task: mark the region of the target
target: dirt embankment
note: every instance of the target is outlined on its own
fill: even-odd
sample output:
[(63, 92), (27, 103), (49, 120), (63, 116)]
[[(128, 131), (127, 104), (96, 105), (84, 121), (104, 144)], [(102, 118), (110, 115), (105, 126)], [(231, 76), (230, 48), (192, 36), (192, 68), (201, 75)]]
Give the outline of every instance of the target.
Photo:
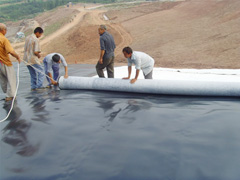
[[(66, 17), (72, 17), (66, 25), (56, 28), (53, 33), (41, 40), (43, 55), (53, 52), (58, 52), (64, 55), (69, 63), (96, 63), (99, 57), (99, 37), (97, 29), (100, 24), (106, 24), (110, 32), (114, 37), (117, 45), (116, 54), (116, 62), (121, 63), (126, 62), (121, 52), (122, 48), (126, 46), (130, 46), (135, 50), (146, 52), (154, 58), (156, 62), (156, 66), (178, 68), (240, 68), (240, 15), (239, 11), (240, 7), (240, 0), (217, 0), (205, 1), (192, 0), (180, 2), (163, 2), (141, 3), (134, 7), (111, 10), (107, 9), (93, 9), (89, 10), (80, 5), (66, 11), (68, 15), (61, 15), (64, 11), (55, 11), (39, 16), (34, 20), (41, 25), (48, 24), (53, 25)], [(104, 20), (103, 14), (107, 14), (109, 21)]]
[(240, 15), (239, 11), (240, 5), (240, 1), (236, 0), (210, 1), (197, 1), (192, 0), (175, 4), (171, 2), (167, 3), (155, 3), (135, 8), (131, 10), (127, 9), (108, 13), (108, 15), (113, 21), (122, 23), (123, 27), (130, 32), (133, 38), (133, 42), (131, 45), (133, 49), (143, 51), (153, 56), (156, 61), (156, 66), (167, 67), (192, 68), (240, 68), (240, 48), (239, 44), (240, 40)]
[(58, 52), (63, 54), (66, 58), (69, 63), (91, 63), (95, 64), (98, 60), (100, 54), (100, 50), (98, 28), (100, 24), (106, 24), (108, 30), (114, 37), (117, 46), (116, 51), (116, 55), (117, 59), (123, 59), (121, 53), (122, 47), (131, 44), (132, 40), (131, 36), (125, 30), (119, 23), (112, 23), (106, 20), (104, 20), (103, 16), (106, 10), (86, 10), (86, 9), (81, 12), (82, 14), (81, 20), (77, 21), (71, 28), (60, 36), (56, 37), (55, 39), (51, 41), (47, 37), (48, 43), (45, 44), (44, 40), (42, 41), (43, 45), (43, 52)]

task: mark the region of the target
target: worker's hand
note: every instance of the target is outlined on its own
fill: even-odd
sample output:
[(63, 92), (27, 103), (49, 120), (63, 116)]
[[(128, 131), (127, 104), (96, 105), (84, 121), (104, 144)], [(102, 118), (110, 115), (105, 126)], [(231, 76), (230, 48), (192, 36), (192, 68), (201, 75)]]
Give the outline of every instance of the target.
[(54, 85), (58, 85), (58, 82), (54, 81), (52, 81), (53, 86)]
[(132, 84), (136, 82), (137, 80), (138, 79), (133, 79), (129, 82)]
[(124, 79), (130, 79), (130, 77), (123, 77), (125, 78), (121, 78)]
[(19, 63), (20, 64), (22, 60), (21, 61), (20, 57), (18, 57), (17, 60)]
[(66, 75), (65, 73), (64, 78), (67, 79), (68, 77), (67, 73)]
[(103, 59), (101, 57), (99, 60), (99, 64), (103, 64)]

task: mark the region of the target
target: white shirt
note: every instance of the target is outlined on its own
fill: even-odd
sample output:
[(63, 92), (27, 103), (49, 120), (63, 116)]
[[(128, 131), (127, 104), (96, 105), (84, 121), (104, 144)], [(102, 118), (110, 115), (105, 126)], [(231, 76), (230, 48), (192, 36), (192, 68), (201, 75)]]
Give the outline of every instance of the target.
[(39, 65), (41, 64), (38, 57), (33, 53), (36, 52), (41, 52), (40, 45), (39, 46), (39, 41), (35, 34), (34, 34), (30, 35), (30, 36), (26, 38), (24, 50), (24, 61), (28, 62), (28, 65), (39, 64)]
[(153, 58), (147, 54), (143, 52), (135, 51), (133, 51), (131, 58), (127, 58), (128, 62), (128, 66), (132, 66), (132, 64), (134, 64), (136, 69), (141, 69), (145, 75), (149, 74), (153, 69), (154, 63), (155, 62)]
[(64, 65), (62, 66), (67, 67), (67, 64), (65, 59), (61, 54), (57, 53), (50, 53), (52, 54), (48, 54), (44, 59), (47, 63), (47, 70), (49, 73), (51, 68), (52, 70), (52, 65), (55, 63), (57, 63), (52, 60), (52, 57), (56, 54), (60, 56), (60, 62)]

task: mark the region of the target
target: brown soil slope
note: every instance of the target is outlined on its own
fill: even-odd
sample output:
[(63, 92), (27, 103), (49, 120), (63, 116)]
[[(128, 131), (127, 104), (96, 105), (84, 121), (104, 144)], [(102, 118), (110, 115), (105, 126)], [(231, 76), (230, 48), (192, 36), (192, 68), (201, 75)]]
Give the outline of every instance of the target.
[[(81, 21), (77, 24), (71, 29), (64, 34), (56, 38), (52, 41), (43, 46), (43, 52), (47, 53), (52, 52), (58, 52), (63, 54), (66, 58), (69, 63), (96, 63), (99, 57), (100, 52), (99, 41), (98, 28), (100, 24), (104, 24), (108, 23), (102, 19), (102, 11), (93, 11), (85, 12), (85, 13)], [(122, 43), (123, 39), (120, 32), (119, 33), (119, 28), (115, 28), (117, 24), (112, 25), (108, 24), (108, 31), (114, 36), (115, 40), (118, 45)]]
[[(116, 55), (116, 62), (126, 62), (121, 52), (122, 48), (129, 45), (135, 50), (144, 51), (153, 57), (156, 62), (156, 66), (179, 68), (240, 68), (240, 4), (239, 0), (192, 0), (180, 2), (162, 2), (142, 3), (134, 7), (109, 11), (109, 9), (91, 10), (84, 9), (83, 6), (77, 6), (72, 9), (67, 9), (49, 12), (40, 16), (35, 20), (42, 26), (54, 25), (57, 22), (61, 22), (64, 17), (72, 17), (71, 22), (67, 22), (66, 25), (58, 29), (48, 36), (39, 41), (42, 45), (43, 55), (54, 52), (62, 53), (66, 58), (69, 63), (96, 63), (99, 57), (99, 37), (97, 29), (100, 24), (106, 24), (113, 35), (117, 44)], [(110, 21), (106, 21), (102, 18), (104, 13), (109, 17)], [(22, 52), (23, 46), (19, 50)], [(64, 15), (60, 14), (65, 11)]]
[(206, 1), (196, 1), (192, 0), (174, 4), (174, 2), (164, 3), (156, 3), (140, 6), (136, 8), (123, 10), (112, 12), (108, 12), (108, 15), (112, 21), (119, 22), (129, 31), (133, 38), (133, 42), (131, 45), (135, 50), (144, 51), (154, 57), (157, 66), (166, 67), (197, 68), (240, 68), (240, 10), (240, 0)]

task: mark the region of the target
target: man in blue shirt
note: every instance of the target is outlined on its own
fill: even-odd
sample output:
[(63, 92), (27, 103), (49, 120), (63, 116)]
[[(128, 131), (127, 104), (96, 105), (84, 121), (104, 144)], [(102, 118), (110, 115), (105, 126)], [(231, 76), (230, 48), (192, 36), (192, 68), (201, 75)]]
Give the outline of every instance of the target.
[[(45, 74), (51, 77), (51, 79), (47, 77), (46, 76), (48, 83), (49, 83), (47, 87), (51, 87), (51, 84), (56, 85), (57, 85), (57, 80), (59, 77), (60, 62), (61, 63), (62, 63), (65, 69), (65, 73), (64, 77), (67, 78), (68, 78), (68, 69), (67, 64), (65, 59), (61, 54), (57, 53), (51, 53), (46, 56), (43, 61), (44, 64)], [(52, 78), (52, 74), (50, 72), (51, 68), (53, 71), (53, 78)]]
[(113, 36), (105, 30), (107, 29), (105, 25), (100, 25), (99, 29), (98, 29), (100, 37), (100, 57), (98, 62), (96, 66), (96, 70), (99, 77), (101, 78), (105, 78), (103, 71), (104, 68), (106, 68), (108, 76), (108, 78), (114, 78), (114, 51), (116, 47)]

